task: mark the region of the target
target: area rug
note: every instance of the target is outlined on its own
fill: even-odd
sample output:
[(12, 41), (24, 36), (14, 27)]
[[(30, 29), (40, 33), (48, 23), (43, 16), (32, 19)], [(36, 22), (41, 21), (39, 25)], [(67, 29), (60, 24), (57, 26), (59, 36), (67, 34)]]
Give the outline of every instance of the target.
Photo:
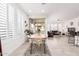
[(33, 45), (32, 52), (32, 54), (30, 54), (30, 46), (28, 49), (25, 53), (24, 55), (27, 56), (51, 56), (50, 52), (49, 51), (47, 45), (46, 48), (46, 53), (44, 53), (44, 46), (42, 44), (41, 47), (36, 45)]

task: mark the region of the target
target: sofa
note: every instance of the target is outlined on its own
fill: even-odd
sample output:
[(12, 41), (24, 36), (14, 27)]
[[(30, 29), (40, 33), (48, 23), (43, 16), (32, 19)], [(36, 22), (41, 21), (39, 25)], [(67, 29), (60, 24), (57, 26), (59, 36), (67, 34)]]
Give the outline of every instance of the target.
[(55, 35), (60, 35), (62, 33), (56, 30), (53, 30), (51, 31), (46, 32), (48, 33), (48, 37), (53, 37)]

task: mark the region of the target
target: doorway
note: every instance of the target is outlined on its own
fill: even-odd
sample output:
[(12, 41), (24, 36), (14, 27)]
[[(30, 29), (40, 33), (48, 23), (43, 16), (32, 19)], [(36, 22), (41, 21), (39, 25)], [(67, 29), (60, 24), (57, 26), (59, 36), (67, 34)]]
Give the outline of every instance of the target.
[(45, 18), (32, 18), (32, 22), (30, 22), (30, 30), (31, 30), (35, 33), (39, 33), (44, 34), (45, 32)]

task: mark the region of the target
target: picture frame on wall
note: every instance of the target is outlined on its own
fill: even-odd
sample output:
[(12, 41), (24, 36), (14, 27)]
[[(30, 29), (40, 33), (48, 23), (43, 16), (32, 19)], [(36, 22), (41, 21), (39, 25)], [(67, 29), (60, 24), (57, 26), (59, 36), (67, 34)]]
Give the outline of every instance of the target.
[(26, 21), (24, 21), (25, 23), (25, 27), (29, 26), (28, 25)]
[(73, 22), (71, 22), (70, 24), (72, 27), (73, 23)]

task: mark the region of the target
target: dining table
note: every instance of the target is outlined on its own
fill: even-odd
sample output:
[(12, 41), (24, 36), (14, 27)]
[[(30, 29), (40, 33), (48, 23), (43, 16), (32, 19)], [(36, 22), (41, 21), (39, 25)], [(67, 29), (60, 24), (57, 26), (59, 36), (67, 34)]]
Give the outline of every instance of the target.
[(31, 55), (32, 53), (33, 48), (32, 50), (33, 47), (33, 44), (37, 44), (37, 46), (41, 46), (42, 43), (44, 49), (44, 53), (46, 53), (46, 43), (45, 43), (47, 38), (45, 34), (34, 34), (30, 36), (31, 42), (30, 49), (31, 47), (30, 52)]

